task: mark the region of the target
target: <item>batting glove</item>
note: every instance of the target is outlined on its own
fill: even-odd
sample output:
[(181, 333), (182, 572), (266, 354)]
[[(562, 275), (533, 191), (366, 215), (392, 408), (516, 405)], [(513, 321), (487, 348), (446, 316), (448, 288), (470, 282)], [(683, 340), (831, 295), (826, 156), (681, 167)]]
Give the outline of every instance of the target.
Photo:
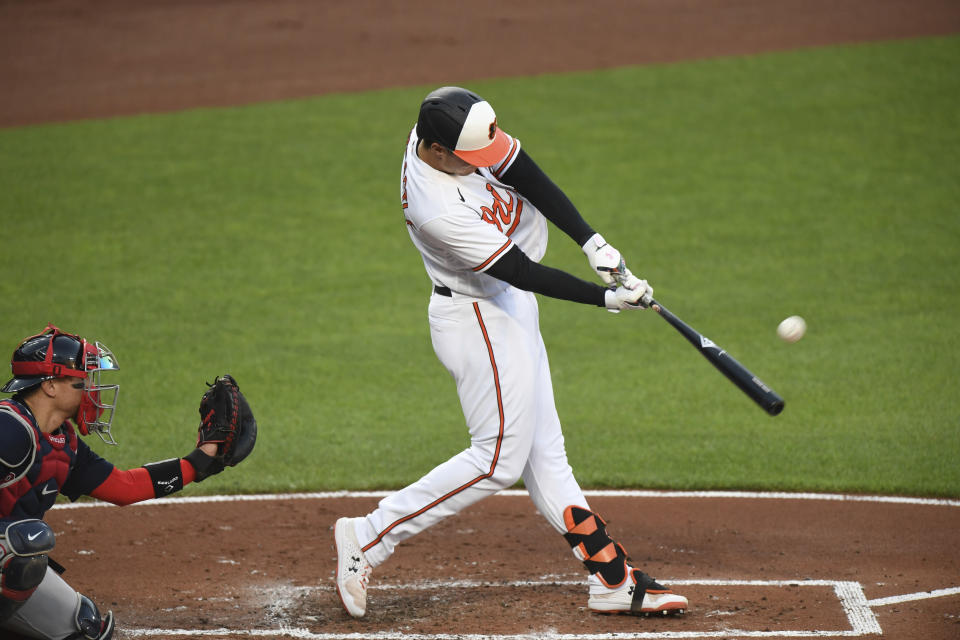
[(599, 233), (595, 233), (581, 248), (587, 257), (590, 266), (606, 285), (615, 285), (619, 279), (632, 275), (626, 267), (625, 263), (619, 251), (607, 243)]
[(653, 289), (646, 281), (631, 275), (622, 280), (621, 285), (614, 289), (608, 289), (605, 294), (605, 304), (607, 309), (613, 312), (618, 312), (622, 310), (632, 310), (648, 308), (653, 297)]

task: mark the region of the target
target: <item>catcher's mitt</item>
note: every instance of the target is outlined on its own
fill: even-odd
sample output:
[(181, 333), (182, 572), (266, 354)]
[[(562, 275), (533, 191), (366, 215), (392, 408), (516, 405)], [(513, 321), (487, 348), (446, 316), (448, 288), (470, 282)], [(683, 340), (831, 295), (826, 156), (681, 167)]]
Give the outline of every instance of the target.
[(220, 466), (234, 466), (246, 458), (254, 448), (257, 436), (257, 425), (251, 409), (233, 377), (226, 374), (217, 378), (213, 384), (207, 383), (209, 387), (201, 399), (199, 410), (201, 421), (198, 430), (197, 446), (207, 443), (217, 443), (217, 453), (214, 463)]

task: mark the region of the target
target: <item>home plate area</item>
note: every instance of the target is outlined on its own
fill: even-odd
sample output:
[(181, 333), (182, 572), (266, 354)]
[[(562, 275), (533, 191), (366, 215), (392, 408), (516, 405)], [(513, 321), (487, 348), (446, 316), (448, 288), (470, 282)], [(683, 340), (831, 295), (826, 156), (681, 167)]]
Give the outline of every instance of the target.
[[(485, 638), (602, 639), (655, 638), (786, 638), (883, 636), (883, 631), (871, 607), (912, 600), (960, 595), (960, 588), (910, 594), (883, 602), (867, 600), (859, 583), (839, 581), (699, 581), (678, 580), (672, 582), (689, 594), (698, 594), (705, 607), (690, 616), (713, 622), (706, 630), (685, 630), (687, 619), (672, 617), (665, 621), (625, 619), (626, 625), (614, 625), (619, 631), (588, 631), (574, 618), (585, 613), (584, 607), (572, 607), (573, 617), (547, 611), (543, 616), (532, 609), (578, 598), (584, 583), (546, 578), (541, 581), (528, 581), (496, 584), (465, 581), (388, 585), (371, 589), (371, 603), (376, 602), (379, 609), (362, 622), (353, 621), (345, 626), (328, 618), (329, 611), (318, 610), (317, 599), (336, 598), (331, 587), (277, 587), (263, 592), (272, 603), (267, 617), (276, 626), (271, 629), (214, 629), (196, 630), (148, 628), (127, 630), (129, 637), (282, 637), (324, 639), (333, 638)], [(518, 633), (502, 630), (496, 616), (521, 615), (540, 619), (546, 626), (551, 620), (555, 627), (533, 632)], [(456, 612), (462, 617), (452, 630), (438, 629), (435, 619), (438, 608)], [(620, 619), (595, 616), (592, 626), (601, 629)], [(770, 597), (772, 589), (788, 595), (790, 602)], [(515, 626), (515, 621), (504, 621), (507, 628)], [(310, 631), (319, 627), (328, 628), (326, 632)], [(373, 631), (381, 625), (392, 630)], [(412, 598), (403, 594), (421, 593)], [(831, 620), (842, 620), (838, 626)]]
[(383, 492), (187, 498), (121, 508), (98, 506), (54, 508), (49, 518), (58, 534), (55, 558), (67, 567), (64, 578), (118, 616), (117, 638), (424, 638), (553, 638), (557, 639), (886, 637), (942, 640), (960, 638), (960, 557), (955, 538), (960, 526), (960, 501), (832, 495), (665, 492), (588, 492), (589, 506), (606, 517), (610, 534), (623, 543), (636, 565), (690, 600), (690, 610), (679, 616), (596, 615), (587, 610), (586, 576), (563, 539), (538, 515), (524, 491), (508, 491), (487, 499), (400, 545), (392, 558), (372, 572), (366, 617), (354, 620), (343, 611), (333, 586), (336, 559), (331, 527), (338, 517), (359, 515), (372, 509)]

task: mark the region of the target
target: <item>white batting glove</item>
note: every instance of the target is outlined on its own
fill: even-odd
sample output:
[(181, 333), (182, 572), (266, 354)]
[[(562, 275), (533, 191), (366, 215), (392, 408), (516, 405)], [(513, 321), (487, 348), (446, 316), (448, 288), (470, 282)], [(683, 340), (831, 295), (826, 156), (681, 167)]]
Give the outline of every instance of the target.
[(606, 285), (616, 284), (620, 278), (625, 278), (631, 275), (619, 251), (607, 243), (599, 233), (595, 233), (582, 247), (591, 267)]
[(622, 280), (621, 284), (615, 289), (608, 289), (605, 294), (605, 304), (608, 311), (617, 312), (624, 310), (648, 309), (652, 300), (653, 289), (646, 281), (630, 275)]

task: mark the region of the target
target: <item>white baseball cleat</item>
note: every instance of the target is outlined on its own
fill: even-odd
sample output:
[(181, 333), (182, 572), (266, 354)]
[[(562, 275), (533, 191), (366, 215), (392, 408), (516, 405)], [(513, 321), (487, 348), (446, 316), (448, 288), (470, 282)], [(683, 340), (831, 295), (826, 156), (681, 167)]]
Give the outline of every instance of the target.
[(336, 521), (335, 528), (335, 541), (338, 558), (336, 585), (337, 592), (344, 607), (351, 616), (358, 618), (364, 616), (366, 608), (366, 591), (372, 567), (368, 563), (356, 537), (353, 518), (341, 518)]
[(663, 615), (682, 614), (688, 607), (688, 600), (664, 587), (638, 569), (629, 569), (629, 575), (622, 585), (615, 589), (607, 589), (599, 593), (591, 593), (588, 602), (589, 609), (597, 613), (642, 615), (659, 614)]

